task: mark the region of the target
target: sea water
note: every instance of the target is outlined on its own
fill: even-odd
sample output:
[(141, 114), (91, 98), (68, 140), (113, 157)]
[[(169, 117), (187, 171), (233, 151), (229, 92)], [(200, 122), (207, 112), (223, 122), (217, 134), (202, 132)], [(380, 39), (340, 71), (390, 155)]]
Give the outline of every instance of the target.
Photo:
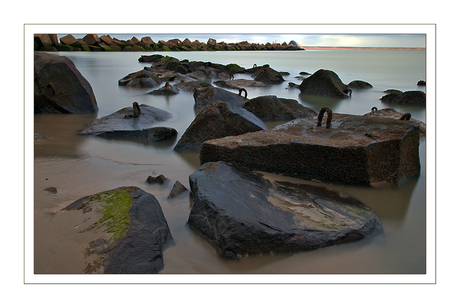
[[(171, 199), (167, 197), (176, 179), (189, 188), (188, 176), (199, 168), (199, 155), (195, 153), (178, 153), (173, 150), (176, 143), (195, 117), (193, 93), (184, 91), (177, 95), (165, 96), (149, 95), (150, 89), (118, 86), (118, 80), (151, 64), (138, 62), (140, 55), (160, 54), (193, 61), (207, 61), (224, 64), (235, 63), (246, 68), (268, 64), (275, 70), (289, 73), (282, 84), (247, 89), (249, 98), (265, 95), (275, 95), (281, 98), (290, 98), (318, 112), (324, 106), (330, 107), (334, 113), (362, 114), (370, 112), (372, 107), (382, 108), (391, 107), (402, 113), (410, 112), (415, 119), (426, 122), (426, 112), (424, 107), (387, 106), (379, 100), (387, 89), (426, 91), (425, 86), (417, 86), (418, 80), (426, 80), (425, 51), (417, 50), (306, 50), (302, 51), (233, 51), (211, 52), (54, 52), (71, 59), (93, 88), (99, 109), (98, 113), (93, 115), (34, 115), (34, 131), (43, 135), (49, 140), (35, 142), (34, 192), (35, 196), (35, 246), (38, 252), (45, 239), (40, 237), (40, 228), (46, 228), (46, 214), (64, 207), (80, 197), (121, 186), (136, 186), (156, 196), (162, 207), (175, 243), (164, 251), (164, 274), (174, 273), (370, 273), (420, 274), (426, 272), (426, 141), (422, 137), (420, 144), (421, 176), (408, 181), (398, 188), (368, 188), (337, 185), (327, 187), (360, 200), (377, 213), (383, 225), (384, 233), (357, 242), (323, 248), (314, 251), (249, 257), (238, 261), (226, 261), (218, 257), (212, 246), (189, 229), (187, 221), (192, 203), (191, 194), (185, 193)], [(150, 105), (171, 112), (174, 117), (160, 125), (175, 128), (179, 133), (175, 139), (154, 143), (111, 140), (77, 134), (93, 120), (108, 115), (124, 107), (131, 106), (133, 102)], [(314, 73), (318, 68), (335, 71), (345, 84), (355, 80), (367, 81), (373, 85), (372, 89), (354, 90), (351, 98), (339, 99), (305, 95), (295, 88), (288, 88), (288, 82), (302, 83), (300, 72)], [(65, 268), (46, 268), (44, 259), (52, 252), (42, 251), (35, 255), (36, 272), (66, 272)], [(170, 180), (165, 184), (146, 184), (147, 176), (163, 174)], [(42, 190), (50, 186), (58, 187), (59, 194), (52, 196)], [(236, 74), (235, 79), (243, 78), (250, 79), (250, 75)], [(59, 251), (54, 251), (53, 258), (59, 258)], [(271, 127), (279, 123), (266, 123)]]

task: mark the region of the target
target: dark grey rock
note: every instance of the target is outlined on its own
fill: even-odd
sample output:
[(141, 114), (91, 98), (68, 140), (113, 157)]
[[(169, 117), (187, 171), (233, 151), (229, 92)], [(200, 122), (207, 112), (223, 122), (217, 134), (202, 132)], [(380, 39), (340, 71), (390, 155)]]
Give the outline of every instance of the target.
[(302, 81), (299, 88), (302, 93), (316, 95), (326, 96), (340, 98), (348, 98), (351, 92), (351, 90), (344, 84), (336, 73), (330, 70), (320, 69), (312, 75), (306, 79)]
[(159, 85), (163, 82), (157, 75), (157, 74), (153, 69), (148, 67), (144, 67), (144, 69), (127, 75), (118, 81), (118, 85), (122, 86), (140, 88), (151, 88), (155, 87)]
[(98, 109), (97, 103), (91, 86), (78, 70), (69, 58), (40, 52), (34, 52), (34, 113), (76, 113), (80, 114), (87, 113), (95, 113)]
[(282, 83), (284, 80), (281, 73), (271, 68), (267, 65), (260, 67), (258, 67), (252, 75), (255, 81), (259, 81), (263, 82), (267, 84), (275, 84)]
[(402, 105), (407, 106), (426, 106), (426, 94), (422, 91), (406, 91), (402, 93), (391, 93), (384, 96), (380, 99), (383, 103), (390, 104)]
[(148, 94), (155, 95), (174, 95), (179, 93), (179, 89), (175, 86), (174, 85), (170, 85), (169, 82), (166, 82), (165, 86), (159, 89), (154, 90), (148, 93)]
[(355, 81), (351, 81), (348, 85), (349, 88), (356, 89), (368, 89), (373, 88), (372, 84), (369, 83), (365, 81), (359, 80), (353, 80)]
[(155, 183), (164, 184), (167, 180), (167, 178), (165, 176), (161, 174), (161, 175), (154, 177), (149, 175), (146, 181), (149, 183)]
[(247, 101), (241, 96), (236, 94), (229, 91), (223, 89), (210, 86), (205, 86), (207, 87), (197, 88), (193, 95), (195, 102), (195, 111), (200, 112), (205, 108), (210, 105), (218, 101), (220, 101), (239, 107), (240, 107)]
[(217, 101), (217, 102), (203, 109), (196, 117), (181, 137), (174, 149), (177, 151), (199, 151), (203, 142), (207, 140), (229, 136), (235, 136), (254, 131), (266, 129), (267, 127), (260, 119), (250, 112), (244, 109), (225, 102)]
[(269, 180), (258, 174), (244, 171), (224, 162), (203, 164), (198, 171), (190, 175), (190, 185), (194, 198), (193, 206), (189, 216), (188, 223), (191, 228), (211, 243), (217, 250), (220, 256), (227, 259), (238, 259), (249, 254), (266, 254), (270, 253), (307, 251), (335, 244), (357, 241), (373, 233), (382, 231), (380, 220), (374, 211), (355, 199), (342, 197), (336, 193), (323, 188), (302, 184)]
[(82, 134), (101, 135), (107, 137), (121, 136), (123, 135), (127, 136), (131, 134), (133, 138), (155, 138), (164, 134), (165, 129), (170, 132), (170, 135), (173, 135), (175, 130), (168, 128), (155, 128), (151, 129), (154, 124), (171, 119), (172, 114), (166, 111), (147, 105), (142, 104), (139, 105), (141, 113), (138, 117), (133, 117), (133, 107), (126, 107), (107, 116), (95, 120), (89, 125), (90, 126), (79, 133)]
[(168, 198), (173, 198), (178, 195), (186, 191), (188, 191), (186, 187), (181, 183), (178, 181), (176, 181), (171, 190), (169, 196), (168, 194)]
[(241, 107), (251, 112), (264, 121), (281, 120), (292, 120), (297, 118), (314, 117), (318, 116), (315, 111), (300, 104), (294, 99), (279, 98), (273, 95), (269, 95), (265, 96), (261, 96), (251, 99)]

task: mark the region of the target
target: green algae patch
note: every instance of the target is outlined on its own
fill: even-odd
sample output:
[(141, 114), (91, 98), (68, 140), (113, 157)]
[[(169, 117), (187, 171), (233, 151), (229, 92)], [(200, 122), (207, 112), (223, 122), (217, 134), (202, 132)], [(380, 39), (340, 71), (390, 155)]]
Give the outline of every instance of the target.
[(110, 242), (116, 242), (122, 238), (123, 238), (126, 232), (129, 228), (130, 218), (129, 211), (132, 204), (131, 199), (134, 189), (130, 187), (105, 192), (92, 196), (90, 201), (95, 201), (100, 203), (100, 209), (99, 211), (102, 216), (97, 223), (97, 228), (105, 227), (108, 233), (111, 233)]

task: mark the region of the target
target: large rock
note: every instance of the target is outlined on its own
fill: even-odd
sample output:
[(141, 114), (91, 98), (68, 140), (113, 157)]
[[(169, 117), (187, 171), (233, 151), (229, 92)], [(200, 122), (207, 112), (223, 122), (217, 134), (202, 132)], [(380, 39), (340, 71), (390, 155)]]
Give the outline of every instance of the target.
[(89, 45), (95, 45), (95, 44), (100, 42), (101, 41), (97, 34), (88, 34), (82, 39)]
[(309, 185), (288, 182), (271, 181), (259, 174), (244, 171), (224, 162), (211, 162), (203, 165), (189, 178), (194, 200), (188, 221), (190, 227), (216, 247), (220, 256), (229, 259), (237, 259), (250, 254), (266, 254), (280, 252), (293, 252), (310, 250), (335, 244), (356, 241), (383, 229), (379, 219), (374, 211), (355, 199), (342, 197), (336, 193), (326, 189)]
[[(98, 135), (113, 138), (118, 134), (125, 134), (125, 138), (130, 131), (133, 136), (137, 135), (140, 136), (152, 136), (155, 131), (149, 130), (152, 126), (160, 122), (165, 121), (171, 118), (172, 114), (166, 111), (147, 105), (143, 104), (139, 105), (140, 111), (140, 116), (134, 116), (134, 111), (133, 107), (126, 107), (115, 112), (107, 116), (94, 120), (87, 128), (80, 132), (80, 134), (87, 135), (85, 134)], [(133, 131), (139, 131), (136, 133)], [(104, 135), (100, 134), (107, 133)]]
[(234, 89), (238, 89), (236, 90), (252, 87), (264, 87), (267, 85), (266, 84), (260, 81), (251, 80), (243, 79), (238, 79), (236, 80), (219, 80), (212, 82), (216, 85), (220, 87)]
[(136, 187), (122, 187), (115, 189), (84, 197), (74, 202), (62, 210), (63, 212), (74, 211), (82, 212), (77, 225), (69, 225), (75, 232), (89, 234), (93, 234), (93, 238), (82, 250), (86, 258), (90, 261), (83, 272), (87, 273), (122, 274), (152, 274), (160, 272), (163, 268), (163, 251), (173, 240), (167, 223), (158, 200), (152, 195)]
[(312, 75), (304, 80), (302, 82), (299, 88), (302, 93), (316, 95), (326, 96), (340, 98), (348, 98), (351, 92), (351, 90), (344, 84), (336, 73), (332, 71), (328, 70), (320, 69)]
[(426, 94), (422, 91), (406, 91), (402, 93), (391, 93), (386, 95), (381, 98), (382, 103), (401, 105), (410, 106), (426, 106)]
[(252, 75), (252, 76), (256, 82), (257, 81), (263, 82), (267, 84), (274, 84), (281, 83), (285, 80), (284, 79), (280, 73), (266, 65), (261, 67), (257, 67), (255, 71)]
[(251, 99), (241, 107), (251, 112), (264, 121), (283, 120), (292, 120), (298, 118), (316, 117), (318, 115), (315, 111), (300, 104), (294, 99), (279, 98), (273, 95), (266, 96), (261, 96)]
[(418, 176), (420, 172), (419, 147), (419, 128), (408, 121), (387, 118), (360, 116), (341, 114), (334, 114), (330, 128), (318, 126), (316, 119), (306, 118), (293, 120), (274, 128), (233, 137), (210, 140), (203, 143), (200, 154), (201, 163), (220, 161), (226, 161), (250, 169), (282, 174), (303, 179), (352, 185), (399, 185), (405, 178)]
[(207, 140), (229, 136), (235, 136), (250, 132), (266, 129), (267, 127), (262, 121), (253, 114), (242, 108), (220, 101), (217, 102), (207, 107), (200, 112), (181, 137), (174, 149), (177, 151), (199, 151), (203, 142)]
[(247, 101), (241, 96), (231, 92), (223, 89), (210, 86), (205, 87), (197, 88), (194, 92), (193, 96), (195, 101), (195, 111), (200, 112), (205, 108), (210, 105), (218, 101), (222, 101), (235, 106), (240, 107)]
[(123, 86), (141, 88), (152, 88), (157, 86), (161, 84), (162, 80), (158, 77), (155, 71), (148, 67), (144, 67), (144, 69), (127, 75), (118, 81), (118, 85)]
[(91, 86), (78, 70), (70, 59), (66, 57), (38, 52), (34, 52), (34, 113), (95, 113), (98, 109), (96, 99)]

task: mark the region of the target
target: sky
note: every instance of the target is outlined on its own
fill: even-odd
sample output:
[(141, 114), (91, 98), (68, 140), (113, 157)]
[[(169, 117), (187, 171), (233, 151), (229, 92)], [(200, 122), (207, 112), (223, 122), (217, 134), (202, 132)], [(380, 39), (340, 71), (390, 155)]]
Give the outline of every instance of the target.
[[(123, 40), (128, 40), (134, 36), (139, 39), (145, 36), (150, 36), (156, 43), (160, 40), (179, 39), (183, 41), (186, 37), (192, 41), (196, 39), (206, 43), (209, 38), (213, 38), (218, 42), (235, 43), (243, 41), (247, 41), (251, 43), (259, 43), (264, 44), (268, 42), (288, 43), (292, 40), (296, 41), (299, 46), (358, 47), (400, 47), (404, 48), (411, 47), (425, 47), (425, 34), (178, 34), (129, 34), (103, 33), (98, 35), (109, 35), (113, 38), (117, 38)], [(83, 38), (85, 34), (71, 34), (77, 38)], [(67, 33), (57, 35), (60, 37), (67, 35)]]

